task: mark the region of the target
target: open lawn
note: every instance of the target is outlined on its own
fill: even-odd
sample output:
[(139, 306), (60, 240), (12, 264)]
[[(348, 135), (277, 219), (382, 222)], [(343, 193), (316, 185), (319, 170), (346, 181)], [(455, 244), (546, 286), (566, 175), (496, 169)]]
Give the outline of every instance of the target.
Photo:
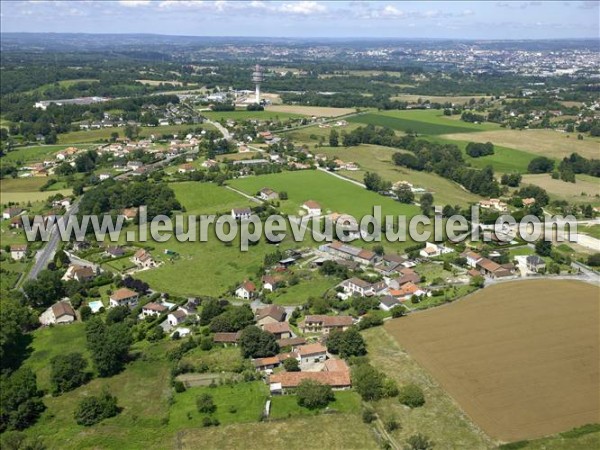
[[(302, 406), (298, 405), (298, 401), (295, 395), (272, 396), (270, 419), (283, 419), (291, 417), (320, 414), (324, 410), (310, 410)], [(350, 391), (334, 391), (335, 400), (327, 405), (327, 410), (334, 410), (340, 413), (353, 414), (358, 414), (361, 409), (361, 401), (360, 397), (356, 392)]]
[(243, 197), (223, 187), (210, 183), (204, 183), (188, 181), (186, 182), (176, 182), (168, 184), (175, 193), (176, 197), (185, 208), (187, 214), (214, 214), (218, 212), (230, 212), (232, 208), (250, 206), (251, 202)]
[(272, 121), (279, 120), (283, 120), (291, 118), (299, 118), (304, 117), (304, 114), (298, 113), (293, 113), (273, 110), (269, 109), (262, 111), (249, 111), (245, 110), (227, 111), (201, 111), (201, 114), (209, 119), (218, 121), (222, 119), (228, 120), (229, 119), (241, 121), (244, 120), (267, 120)]
[[(289, 131), (285, 131), (281, 133), (298, 145), (305, 144), (310, 146), (318, 144), (321, 139), (325, 142), (328, 142), (329, 135), (332, 129), (334, 129), (340, 133), (343, 132), (350, 132), (363, 124), (357, 123), (350, 123), (349, 121), (348, 125), (341, 127), (336, 127), (322, 128), (317, 125), (299, 128)], [(319, 152), (317, 149), (312, 150), (311, 151)]]
[(600, 225), (587, 226), (579, 225), (578, 227), (578, 231), (579, 233), (583, 233), (589, 235), (598, 239), (600, 239)]
[(408, 353), (431, 373), (475, 422), (494, 438), (509, 441), (539, 437), (598, 421), (600, 410), (598, 395), (600, 369), (599, 358), (599, 287), (575, 281), (526, 280), (489, 287), (464, 300), (451, 305), (388, 322), (385, 327)]
[(548, 174), (529, 174), (523, 176), (522, 184), (530, 184), (538, 186), (546, 190), (552, 198), (578, 203), (590, 203), (594, 205), (600, 205), (600, 179), (592, 176), (579, 174), (576, 175), (576, 183), (565, 182), (561, 180), (555, 180)]
[(469, 133), (493, 129), (497, 129), (497, 125), (489, 124), (477, 124), (469, 123), (449, 118), (443, 115), (442, 110), (402, 110), (398, 111), (383, 111), (375, 113), (370, 113), (349, 118), (348, 121), (357, 123), (370, 124), (400, 130), (405, 132), (410, 131), (426, 135), (441, 135), (451, 133)]
[(376, 172), (386, 180), (392, 183), (403, 180), (410, 182), (416, 187), (424, 188), (433, 194), (436, 204), (449, 204), (466, 206), (470, 203), (478, 202), (480, 197), (465, 190), (457, 184), (430, 172), (416, 171), (396, 165), (392, 162), (392, 155), (399, 150), (387, 147), (365, 144), (353, 147), (322, 147), (314, 151), (318, 153), (322, 153), (331, 158), (337, 157), (346, 162), (352, 161), (359, 165), (360, 171), (339, 171), (340, 175), (362, 182), (366, 171)]
[(48, 177), (27, 177), (14, 179), (10, 178), (0, 180), (0, 203), (5, 204), (11, 202), (24, 204), (31, 202), (42, 201), (58, 193), (65, 195), (72, 195), (72, 189), (62, 189), (43, 192), (38, 189), (48, 181)]
[[(31, 354), (26, 361), (25, 366), (30, 368), (37, 373), (37, 377), (38, 387), (45, 390), (50, 388), (50, 361), (54, 356), (61, 355), (71, 352), (81, 352), (85, 357), (89, 356), (86, 346), (85, 331), (85, 327), (83, 323), (79, 322), (68, 325), (40, 328), (32, 333), (33, 340), (31, 346)], [(91, 371), (91, 365), (87, 368)]]
[(209, 414), (198, 412), (196, 405), (197, 397), (205, 393), (211, 395), (217, 408), (212, 417), (217, 418), (222, 425), (247, 422), (257, 422), (264, 408), (268, 395), (267, 385), (261, 381), (256, 381), (215, 387), (195, 387), (174, 395), (174, 402), (170, 410), (170, 425), (178, 428), (182, 426), (197, 428), (201, 427), (201, 420)]
[(310, 116), (325, 117), (334, 117), (354, 113), (356, 110), (352, 108), (344, 108), (322, 107), (312, 106), (290, 105), (271, 105), (267, 107), (267, 112), (288, 113)]
[(236, 179), (229, 182), (231, 186), (248, 194), (253, 195), (263, 187), (268, 187), (278, 192), (287, 191), (289, 199), (281, 202), (281, 208), (285, 213), (297, 215), (302, 204), (309, 199), (319, 202), (324, 214), (334, 212), (350, 214), (358, 219), (367, 214), (372, 214), (372, 206), (381, 205), (383, 215), (387, 214), (412, 216), (418, 213), (419, 209), (413, 205), (405, 205), (345, 181), (338, 179), (320, 171), (312, 170), (305, 171), (287, 172)]
[(178, 443), (180, 449), (237, 449), (242, 448), (284, 450), (330, 449), (373, 450), (379, 448), (372, 432), (356, 415), (338, 414), (298, 417), (283, 421), (272, 421), (257, 423), (239, 424), (221, 427), (212, 427), (208, 429), (191, 428), (178, 433)]
[(39, 190), (49, 179), (45, 177), (25, 177), (23, 178), (7, 178), (0, 180), (0, 192), (5, 193), (26, 192)]
[(183, 362), (191, 364), (197, 369), (204, 365), (209, 373), (232, 373), (238, 371), (244, 360), (238, 347), (224, 347), (216, 345), (209, 351), (202, 350), (199, 346), (186, 353), (182, 359)]
[(499, 129), (492, 131), (484, 131), (476, 134), (472, 133), (466, 134), (458, 131), (442, 136), (447, 139), (463, 141), (491, 142), (495, 145), (521, 150), (537, 155), (560, 159), (575, 152), (587, 158), (597, 158), (600, 145), (600, 138), (587, 137), (582, 140), (577, 140), (577, 133), (560, 133), (552, 130), (542, 129), (521, 130)]
[(334, 287), (341, 281), (334, 277), (327, 277), (319, 275), (317, 272), (312, 272), (306, 279), (302, 278), (298, 284), (277, 289), (275, 292), (266, 294), (273, 303), (281, 305), (301, 305), (307, 302), (309, 297), (320, 297), (328, 290)]

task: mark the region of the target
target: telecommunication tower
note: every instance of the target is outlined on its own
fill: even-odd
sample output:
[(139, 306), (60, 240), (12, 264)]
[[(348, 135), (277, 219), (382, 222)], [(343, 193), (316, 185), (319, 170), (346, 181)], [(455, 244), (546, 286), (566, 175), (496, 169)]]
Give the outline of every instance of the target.
[(260, 85), (264, 80), (264, 75), (263, 70), (261, 66), (257, 64), (252, 75), (252, 80), (255, 84), (256, 85), (255, 92), (255, 100), (258, 105), (260, 102)]

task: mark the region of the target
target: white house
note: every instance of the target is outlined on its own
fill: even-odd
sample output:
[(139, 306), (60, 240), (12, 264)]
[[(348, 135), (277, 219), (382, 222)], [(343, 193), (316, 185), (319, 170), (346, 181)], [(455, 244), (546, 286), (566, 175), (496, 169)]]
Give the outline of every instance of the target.
[(351, 295), (356, 294), (362, 296), (369, 296), (373, 294), (372, 286), (371, 283), (355, 277), (343, 281), (342, 286), (345, 292)]
[(144, 268), (148, 268), (155, 267), (156, 264), (152, 257), (150, 253), (144, 249), (140, 249), (133, 255), (132, 261), (139, 267)]
[(308, 215), (313, 216), (320, 216), (322, 212), (320, 204), (312, 200), (307, 201), (302, 204), (302, 209), (306, 210)]
[(467, 251), (460, 255), (466, 258), (467, 265), (473, 268), (477, 268), (477, 263), (482, 260), (482, 256), (477, 253), (471, 251)]
[(396, 298), (390, 295), (387, 296), (383, 297), (382, 297), (379, 304), (379, 308), (384, 311), (389, 311), (396, 306), (400, 304), (400, 301)]
[(26, 255), (27, 249), (27, 244), (12, 244), (10, 247), (10, 252), (11, 258), (15, 260), (19, 260), (23, 259)]
[(274, 200), (278, 199), (278, 193), (269, 188), (264, 188), (259, 191), (259, 195), (258, 195), (261, 200), (267, 201)]
[(252, 214), (252, 210), (248, 207), (244, 207), (246, 208), (233, 208), (231, 213), (233, 218), (237, 220), (238, 219), (248, 219)]
[(187, 314), (185, 310), (183, 309), (177, 309), (177, 310), (171, 313), (167, 316), (167, 320), (170, 325), (172, 326), (176, 326), (180, 324), (186, 320)]
[(428, 258), (440, 256), (440, 255), (453, 252), (453, 250), (446, 247), (442, 245), (437, 245), (434, 243), (427, 242), (425, 248), (421, 249), (419, 253), (422, 257)]
[(98, 175), (98, 179), (101, 181), (107, 180), (107, 179), (111, 178), (111, 175), (106, 173), (102, 173)]
[(134, 307), (137, 303), (139, 296), (136, 292), (127, 288), (120, 288), (110, 295), (109, 300), (109, 307), (124, 306)]
[(7, 220), (19, 215), (23, 212), (23, 209), (18, 207), (9, 207), (4, 210), (2, 216), (3, 219)]
[(142, 310), (142, 314), (144, 317), (153, 316), (158, 316), (169, 309), (167, 307), (161, 304), (153, 302), (151, 302), (143, 306)]
[(63, 300), (58, 302), (53, 305), (40, 315), (39, 320), (43, 325), (60, 324), (71, 323), (76, 320), (76, 314), (68, 300)]
[(251, 298), (255, 295), (256, 289), (256, 288), (255, 284), (250, 281), (245, 280), (237, 289), (236, 288), (235, 295), (239, 298), (245, 299), (249, 299)]
[(300, 363), (306, 363), (321, 362), (325, 361), (327, 354), (327, 349), (322, 344), (318, 343), (299, 346), (296, 351), (299, 355)]

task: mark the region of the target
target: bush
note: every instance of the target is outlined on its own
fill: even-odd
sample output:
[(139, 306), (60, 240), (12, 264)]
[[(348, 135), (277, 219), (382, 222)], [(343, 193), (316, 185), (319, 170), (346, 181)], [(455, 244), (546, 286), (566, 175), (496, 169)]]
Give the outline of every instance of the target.
[(411, 408), (415, 408), (424, 405), (425, 401), (424, 393), (419, 386), (413, 384), (409, 384), (400, 388), (398, 396), (400, 403), (410, 407)]
[(405, 447), (406, 450), (428, 450), (433, 448), (433, 442), (426, 436), (419, 433), (409, 437), (407, 441), (407, 445)]
[(220, 425), (220, 423), (217, 418), (207, 416), (202, 419), (202, 426), (205, 427), (216, 426)]
[(600, 266), (600, 253), (594, 253), (596, 254), (589, 255), (587, 261), (588, 265), (595, 267)]
[(87, 362), (80, 353), (71, 353), (64, 355), (58, 355), (51, 359), (50, 363), (51, 367), (51, 372), (50, 379), (53, 393), (58, 394), (70, 391), (87, 382), (88, 375), (86, 372)]
[(210, 414), (215, 412), (217, 408), (213, 401), (213, 397), (210, 394), (204, 393), (197, 397), (196, 402), (197, 408), (200, 413), (205, 413)]
[(384, 427), (387, 432), (391, 432), (398, 429), (400, 426), (396, 419), (393, 417), (387, 419), (384, 423)]
[(173, 386), (175, 390), (175, 392), (180, 393), (185, 391), (186, 389), (184, 383), (180, 381), (177, 380), (173, 382)]
[(397, 396), (399, 394), (399, 390), (396, 381), (392, 379), (387, 378), (384, 382), (383, 387), (383, 396), (388, 398)]
[(297, 389), (297, 394), (298, 404), (309, 409), (313, 409), (320, 408), (325, 406), (334, 399), (333, 391), (330, 386), (322, 384), (312, 380), (304, 380), (299, 385)]
[(364, 409), (362, 414), (362, 418), (363, 422), (368, 424), (372, 422), (376, 419), (376, 415), (374, 411), (371, 409)]
[(293, 358), (286, 358), (288, 359), (284, 360), (283, 365), (286, 371), (289, 372), (299, 372), (300, 370), (299, 363), (297, 359)]
[(110, 395), (105, 389), (100, 396), (93, 396), (82, 399), (75, 410), (75, 417), (77, 424), (87, 426), (93, 425), (107, 418), (115, 416), (118, 414), (119, 410), (116, 397)]

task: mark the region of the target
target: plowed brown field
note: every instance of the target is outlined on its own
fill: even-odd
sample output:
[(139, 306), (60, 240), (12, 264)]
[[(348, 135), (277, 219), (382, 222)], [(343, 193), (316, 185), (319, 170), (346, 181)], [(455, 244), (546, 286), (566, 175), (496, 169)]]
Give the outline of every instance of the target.
[(501, 284), (487, 288), (460, 302), (387, 322), (386, 327), (404, 349), (432, 374), (478, 425), (492, 437), (506, 442), (539, 437), (563, 431), (588, 423), (600, 423), (600, 287), (576, 281), (532, 280)]

